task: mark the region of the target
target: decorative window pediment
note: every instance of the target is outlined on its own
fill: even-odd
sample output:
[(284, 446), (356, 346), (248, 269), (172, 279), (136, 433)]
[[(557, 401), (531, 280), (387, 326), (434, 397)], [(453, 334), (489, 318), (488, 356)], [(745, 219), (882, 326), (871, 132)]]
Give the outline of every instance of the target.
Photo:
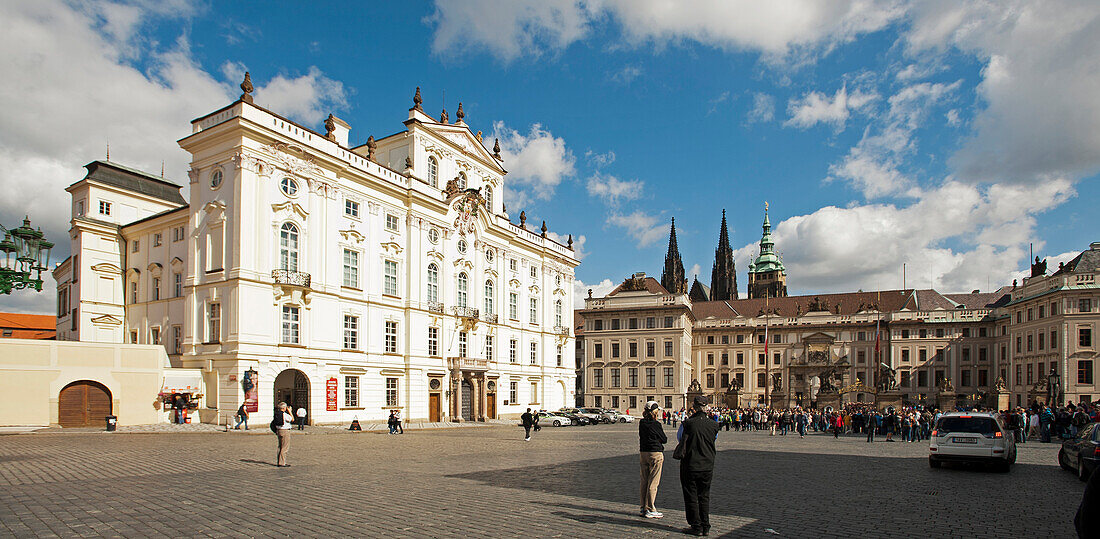
[(533, 294), (538, 294), (540, 289), (537, 285), (533, 285), (529, 287), (529, 292)]
[(137, 268), (129, 268), (126, 272), (126, 276), (131, 279), (134, 279), (141, 275), (141, 271)]
[(184, 263), (183, 260), (178, 257), (173, 257), (170, 263), (170, 267), (174, 270), (178, 270), (182, 269)]
[(473, 270), (473, 263), (466, 259), (459, 259), (454, 262), (454, 266), (459, 269), (463, 268)]
[(272, 209), (276, 216), (277, 220), (281, 221), (289, 218), (293, 215), (297, 215), (299, 219), (304, 221), (308, 217), (309, 213), (302, 206), (290, 200), (276, 204), (272, 204)]
[(112, 264), (108, 263), (102, 263), (91, 266), (92, 270), (98, 273), (116, 275), (121, 272), (121, 268)]
[(427, 257), (435, 259), (439, 261), (440, 261), (444, 260), (445, 256), (441, 252), (434, 250), (432, 250), (427, 253)]
[(153, 262), (149, 265), (147, 269), (153, 277), (160, 277), (162, 273), (163, 267), (161, 264)]
[(338, 231), (344, 241), (355, 244), (359, 244), (363, 242), (366, 237), (354, 229), (352, 229)]
[(403, 249), (398, 243), (390, 241), (392, 242), (385, 242), (381, 244), (382, 249), (385, 254), (391, 256), (395, 256), (400, 255)]
[(91, 321), (94, 324), (108, 326), (117, 326), (122, 324), (121, 320), (113, 316), (109, 315), (103, 315), (96, 317), (92, 318)]
[(514, 279), (509, 280), (508, 283), (511, 288), (516, 289), (517, 289), (521, 286), (521, 282), (519, 280), (512, 278)]

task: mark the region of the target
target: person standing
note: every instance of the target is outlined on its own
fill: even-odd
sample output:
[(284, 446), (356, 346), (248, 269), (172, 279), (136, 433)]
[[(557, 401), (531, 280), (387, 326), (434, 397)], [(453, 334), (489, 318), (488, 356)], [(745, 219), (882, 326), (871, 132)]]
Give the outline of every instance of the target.
[(297, 421), (297, 426), (298, 430), (304, 430), (304, 427), (306, 419), (306, 411), (304, 407), (298, 407), (296, 411)]
[(534, 425), (535, 421), (530, 408), (527, 408), (527, 411), (521, 415), (521, 423), (525, 431), (525, 441), (530, 441), (530, 437), (531, 429)]
[(281, 402), (270, 426), (277, 436), (278, 442), (278, 450), (276, 462), (276, 467), (289, 467), (290, 465), (286, 463), (289, 443), (289, 431), (292, 427), (294, 422), (294, 418), (289, 412), (289, 407), (285, 402)]
[(397, 433), (400, 434), (404, 434), (400, 413), (400, 410), (394, 410), (394, 415)]
[(709, 514), (710, 488), (713, 477), (714, 464), (716, 451), (715, 444), (718, 432), (718, 425), (706, 415), (707, 399), (702, 396), (696, 396), (693, 400), (691, 417), (683, 421), (680, 439), (682, 454), (680, 465), (680, 479), (685, 502), (685, 512), (690, 527), (683, 529), (682, 533), (698, 536), (708, 535), (710, 530)]
[(236, 414), (237, 419), (237, 423), (234, 427), (235, 430), (239, 430), (241, 424), (244, 423), (245, 430), (249, 430), (247, 421), (248, 419), (248, 415), (246, 407), (243, 403), (239, 408)]
[(387, 420), (387, 425), (389, 429), (389, 434), (392, 435), (396, 434), (397, 430), (396, 426), (397, 422), (396, 417), (396, 412), (392, 409)]
[(640, 494), (641, 516), (648, 518), (662, 518), (663, 514), (655, 510), (655, 499), (661, 476), (664, 458), (663, 453), (667, 438), (660, 423), (656, 419), (659, 408), (658, 403), (651, 401), (646, 403), (643, 412), (643, 417), (638, 426), (639, 430), (640, 468)]

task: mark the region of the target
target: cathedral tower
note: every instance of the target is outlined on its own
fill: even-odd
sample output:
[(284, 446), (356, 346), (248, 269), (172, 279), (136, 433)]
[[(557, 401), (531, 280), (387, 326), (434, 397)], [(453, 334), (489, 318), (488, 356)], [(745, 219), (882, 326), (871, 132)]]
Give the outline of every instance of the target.
[(666, 254), (664, 267), (661, 278), (661, 284), (669, 293), (676, 294), (680, 294), (687, 293), (686, 286), (686, 279), (681, 257), (678, 250), (675, 227), (675, 219), (672, 217), (672, 222), (669, 241), (668, 250)]
[(774, 243), (771, 238), (771, 227), (768, 215), (768, 205), (765, 201), (765, 214), (762, 227), (763, 233), (760, 242), (760, 251), (754, 262), (750, 264), (748, 269), (749, 275), (748, 298), (774, 297), (787, 297), (786, 274), (785, 268), (781, 260), (774, 252)]
[(732, 249), (730, 245), (725, 211), (723, 208), (719, 242), (715, 254), (715, 260), (713, 265), (709, 300), (723, 300), (738, 299), (735, 263)]

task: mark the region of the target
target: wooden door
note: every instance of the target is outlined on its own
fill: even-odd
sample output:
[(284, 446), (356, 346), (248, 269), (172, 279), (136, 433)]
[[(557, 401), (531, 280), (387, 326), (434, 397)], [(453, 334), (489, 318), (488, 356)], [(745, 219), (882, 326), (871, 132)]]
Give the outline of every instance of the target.
[(79, 381), (64, 387), (59, 396), (59, 424), (63, 427), (76, 427), (99, 426), (105, 425), (105, 416), (112, 414), (112, 404), (109, 390), (100, 384), (90, 381)]
[(487, 412), (486, 417), (489, 419), (496, 419), (496, 393), (489, 393), (487, 396)]
[(429, 393), (429, 422), (440, 422), (441, 418), (440, 402), (441, 398), (439, 393)]

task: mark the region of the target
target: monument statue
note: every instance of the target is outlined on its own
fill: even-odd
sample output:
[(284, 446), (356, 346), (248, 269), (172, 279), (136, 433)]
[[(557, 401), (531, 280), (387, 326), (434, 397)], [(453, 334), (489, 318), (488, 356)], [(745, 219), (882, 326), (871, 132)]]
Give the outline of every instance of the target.
[(773, 391), (777, 392), (782, 391), (782, 373), (773, 373), (772, 376), (773, 387)]
[(885, 391), (897, 389), (896, 370), (884, 363), (880, 363), (879, 375), (877, 382), (877, 387), (879, 391)]

